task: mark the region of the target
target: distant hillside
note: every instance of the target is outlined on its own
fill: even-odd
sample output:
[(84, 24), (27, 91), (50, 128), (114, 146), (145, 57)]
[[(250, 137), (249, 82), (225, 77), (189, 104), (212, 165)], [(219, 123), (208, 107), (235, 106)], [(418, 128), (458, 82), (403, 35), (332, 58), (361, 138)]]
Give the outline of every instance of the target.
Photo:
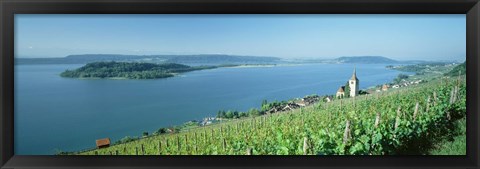
[(123, 62), (163, 63), (174, 63), (192, 65), (213, 65), (236, 64), (238, 65), (243, 64), (270, 64), (293, 63), (329, 63), (340, 64), (344, 63), (351, 64), (412, 64), (433, 63), (435, 62), (431, 62), (418, 60), (400, 61), (381, 56), (346, 56), (333, 59), (289, 59), (283, 59), (276, 57), (254, 56), (242, 56), (234, 55), (212, 54), (186, 55), (132, 55), (110, 54), (86, 54), (82, 55), (71, 55), (61, 58), (18, 58), (15, 60), (16, 64), (85, 64), (93, 62), (106, 62), (110, 61)]
[(253, 56), (246, 56), (224, 55), (182, 55), (180, 56), (172, 56), (167, 58), (167, 62), (178, 63), (215, 63), (228, 64), (249, 63), (271, 63), (280, 61), (280, 58), (273, 57)]
[(400, 62), (389, 58), (388, 58), (380, 56), (354, 56), (350, 57), (340, 57), (336, 59), (332, 60), (338, 63), (356, 63), (367, 64), (378, 63), (391, 64), (398, 63)]
[(320, 62), (327, 63), (339, 63), (360, 64), (417, 64), (436, 63), (445, 63), (443, 62), (437, 62), (418, 60), (401, 60), (403, 61), (396, 60), (381, 56), (343, 56), (345, 57), (340, 57), (335, 59), (327, 60), (323, 60)]
[(84, 64), (94, 62), (116, 61), (119, 62), (138, 62), (161, 63), (168, 63), (191, 64), (207, 64), (211, 65), (230, 64), (271, 64), (279, 62), (282, 59), (275, 57), (251, 56), (242, 56), (213, 54), (211, 55), (206, 54), (202, 55), (131, 55), (109, 54), (86, 54), (84, 55), (70, 55), (66, 57), (62, 58), (18, 58), (15, 60), (16, 64)]
[(466, 62), (465, 62), (461, 64), (460, 64), (455, 67), (449, 72), (445, 73), (446, 76), (455, 76), (459, 75), (459, 72), (461, 76), (462, 75), (466, 74)]

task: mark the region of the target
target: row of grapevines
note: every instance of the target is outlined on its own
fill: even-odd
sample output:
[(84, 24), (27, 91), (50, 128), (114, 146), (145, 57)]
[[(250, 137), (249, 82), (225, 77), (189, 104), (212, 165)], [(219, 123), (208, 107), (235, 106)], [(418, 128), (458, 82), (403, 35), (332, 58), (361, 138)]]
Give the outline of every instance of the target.
[(328, 155), (332, 154), (345, 155), (379, 155), (402, 154), (422, 154), (426, 148), (430, 145), (432, 140), (446, 134), (451, 130), (454, 120), (465, 116), (466, 85), (464, 80), (450, 81), (440, 80), (402, 89), (338, 100), (327, 103), (321, 103), (291, 111), (232, 121), (215, 125), (197, 128), (187, 132), (155, 136), (109, 147), (78, 153), (82, 155), (215, 155), (219, 154), (236, 155), (243, 155), (247, 154), (260, 155)]

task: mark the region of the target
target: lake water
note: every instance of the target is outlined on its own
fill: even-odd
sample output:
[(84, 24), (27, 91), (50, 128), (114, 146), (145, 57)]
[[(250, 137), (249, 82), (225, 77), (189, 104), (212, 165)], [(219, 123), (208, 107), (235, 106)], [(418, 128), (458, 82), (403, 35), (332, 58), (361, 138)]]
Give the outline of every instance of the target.
[[(140, 136), (144, 130), (151, 133), (161, 127), (180, 124), (193, 119), (201, 119), (208, 116), (215, 116), (218, 110), (235, 110), (244, 111), (254, 107), (259, 107), (263, 98), (269, 101), (278, 100), (287, 100), (313, 94), (335, 94), (340, 85), (344, 85), (351, 76), (354, 65), (346, 64), (308, 64), (304, 65), (265, 67), (225, 68), (190, 72), (171, 78), (151, 80), (92, 80), (63, 78), (59, 76), (62, 71), (79, 67), (83, 65), (15, 65), (15, 155), (42, 155), (54, 154), (56, 150), (73, 151), (95, 147), (95, 139), (108, 137), (114, 141), (127, 136)], [(386, 65), (376, 64), (357, 65), (357, 76), (360, 81), (360, 89), (389, 82), (395, 78), (400, 72), (386, 69)]]

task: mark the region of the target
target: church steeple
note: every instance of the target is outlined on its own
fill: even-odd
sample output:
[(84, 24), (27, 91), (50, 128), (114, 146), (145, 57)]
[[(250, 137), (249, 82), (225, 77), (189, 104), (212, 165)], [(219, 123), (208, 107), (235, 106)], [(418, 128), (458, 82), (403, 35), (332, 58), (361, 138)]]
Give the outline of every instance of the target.
[(354, 80), (358, 81), (358, 79), (356, 75), (356, 67), (354, 67), (354, 70), (352, 76), (350, 80)]
[[(341, 86), (338, 90), (336, 94), (337, 98), (347, 96), (354, 97), (358, 95), (360, 90), (359, 89), (359, 80), (356, 75), (356, 67), (354, 67), (354, 70), (351, 79), (349, 79), (347, 84), (345, 86)], [(345, 93), (345, 89), (347, 88), (349, 89), (349, 93)]]
[(349, 92), (350, 97), (354, 97), (358, 95), (359, 91), (359, 80), (356, 75), (356, 68), (355, 66), (351, 79), (349, 80), (349, 84), (350, 94)]

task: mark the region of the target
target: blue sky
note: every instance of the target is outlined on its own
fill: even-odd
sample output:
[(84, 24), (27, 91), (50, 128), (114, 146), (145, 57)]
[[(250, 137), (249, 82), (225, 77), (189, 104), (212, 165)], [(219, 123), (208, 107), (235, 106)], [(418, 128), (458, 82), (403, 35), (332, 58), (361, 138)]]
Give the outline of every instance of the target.
[(466, 20), (465, 15), (287, 15), (36, 15), (18, 14), (15, 18), (15, 57), (63, 57), (74, 54), (134, 54), (139, 55), (162, 54), (220, 54), (266, 56), (273, 56), (285, 58), (334, 58), (342, 56), (362, 56), (367, 55), (387, 57), (400, 60), (465, 60), (466, 50)]

